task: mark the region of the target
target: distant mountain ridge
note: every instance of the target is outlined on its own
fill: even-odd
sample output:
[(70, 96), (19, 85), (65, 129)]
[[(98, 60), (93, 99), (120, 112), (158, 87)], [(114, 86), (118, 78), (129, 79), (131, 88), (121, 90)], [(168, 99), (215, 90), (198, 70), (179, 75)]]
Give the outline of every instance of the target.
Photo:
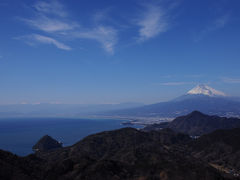
[(240, 119), (236, 118), (230, 118), (215, 116), (210, 116), (202, 113), (198, 111), (195, 111), (185, 116), (181, 116), (174, 119), (173, 121), (165, 123), (157, 124), (150, 125), (145, 127), (143, 130), (146, 131), (156, 130), (164, 128), (169, 128), (177, 132), (179, 132), (187, 134), (194, 136), (200, 136), (204, 134), (210, 133), (218, 129), (225, 129), (240, 128)]
[(225, 95), (224, 93), (205, 85), (199, 85), (194, 88), (186, 93), (186, 94), (167, 102), (163, 102), (144, 106), (136, 108), (132, 108), (118, 111), (114, 111), (105, 113), (111, 115), (126, 116), (149, 117), (157, 117), (161, 118), (166, 117), (170, 117), (174, 118), (178, 116), (185, 115), (195, 110), (200, 111), (207, 114), (231, 117), (235, 116), (236, 117), (240, 117), (240, 103), (239, 98), (235, 98)]

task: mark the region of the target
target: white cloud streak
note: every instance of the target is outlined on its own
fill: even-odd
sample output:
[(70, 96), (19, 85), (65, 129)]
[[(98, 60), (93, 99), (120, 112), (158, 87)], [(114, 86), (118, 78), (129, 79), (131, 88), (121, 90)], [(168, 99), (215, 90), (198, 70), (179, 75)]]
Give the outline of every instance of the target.
[(22, 39), (28, 43), (32, 45), (36, 44), (37, 43), (46, 44), (53, 45), (58, 48), (64, 50), (71, 50), (71, 47), (68, 46), (63, 43), (60, 42), (50, 37), (45, 36), (37, 34), (31, 34), (33, 35), (29, 35), (20, 37), (20, 39)]
[(103, 48), (109, 53), (113, 54), (114, 52), (114, 47), (117, 42), (117, 31), (114, 29), (110, 27), (103, 26), (99, 26), (96, 28), (91, 30), (85, 31), (78, 31), (73, 34), (73, 36), (78, 37), (76, 38), (89, 39), (95, 40), (102, 44)]
[(205, 36), (210, 33), (217, 30), (225, 27), (230, 20), (230, 16), (229, 14), (225, 14), (225, 15), (220, 16), (213, 21), (212, 24), (207, 27), (201, 31), (195, 39), (195, 41), (199, 41), (205, 37), (203, 36)]
[(212, 28), (213, 30), (225, 27), (228, 22), (229, 22), (230, 18), (231, 17), (227, 14), (225, 15), (224, 15), (216, 19)]
[[(33, 12), (33, 17), (25, 18), (19, 18), (24, 22), (36, 30), (42, 31), (43, 33), (47, 33), (47, 35), (40, 35), (43, 37), (47, 37), (51, 39), (47, 39), (42, 38), (45, 44), (54, 44), (57, 48), (65, 46), (59, 46), (59, 41), (56, 39), (63, 38), (66, 40), (71, 40), (80, 39), (93, 40), (101, 44), (101, 45), (106, 52), (110, 54), (114, 54), (115, 47), (118, 42), (118, 30), (112, 25), (114, 24), (111, 18), (107, 18), (106, 13), (108, 9), (103, 12), (99, 12), (94, 16), (93, 14), (93, 23), (92, 27), (83, 26), (79, 23), (73, 20), (70, 16), (64, 5), (57, 0), (45, 1), (41, 0), (36, 2), (32, 7)], [(170, 12), (175, 6), (173, 3), (163, 4), (160, 5), (158, 1), (158, 3), (152, 3), (142, 4), (142, 12), (137, 20), (134, 21), (134, 26), (138, 26), (138, 36), (137, 41), (142, 42), (155, 37), (160, 34), (167, 31), (170, 26), (169, 18), (170, 16)], [(105, 21), (111, 22), (111, 26), (104, 25)], [(225, 22), (223, 21), (218, 21), (219, 26)], [(71, 49), (67, 46), (61, 49)], [(38, 39), (39, 43), (42, 40)], [(36, 33), (39, 35), (39, 32)], [(61, 43), (60, 44), (65, 45)]]
[(118, 34), (116, 29), (110, 26), (98, 25), (92, 28), (83, 27), (78, 23), (71, 20), (67, 12), (62, 4), (56, 0), (49, 1), (51, 2), (43, 1), (39, 1), (33, 5), (34, 9), (34, 17), (30, 18), (19, 18), (23, 21), (30, 26), (38, 30), (48, 33), (48, 36), (36, 35), (30, 35), (27, 37), (31, 37), (39, 42), (47, 44), (52, 44), (61, 49), (70, 50), (71, 48), (62, 43), (61, 43), (51, 36), (63, 37), (66, 39), (87, 39), (94, 40), (101, 44), (104, 49), (107, 53), (114, 54), (114, 48), (117, 42), (118, 38)]
[(225, 83), (234, 84), (239, 84), (240, 82), (240, 78), (231, 78), (225, 77), (223, 79), (222, 77), (222, 81)]
[(39, 17), (31, 19), (22, 19), (24, 22), (33, 27), (39, 30), (50, 33), (59, 32), (63, 32), (67, 31), (72, 30), (76, 27), (78, 26), (78, 24), (73, 22), (69, 22), (57, 19), (58, 18), (51, 18), (44, 16), (39, 16)]
[(195, 84), (192, 82), (167, 82), (163, 83), (157, 83), (158, 85), (167, 86), (178, 86), (190, 84)]
[(167, 15), (165, 11), (158, 5), (147, 4), (149, 5), (145, 5), (145, 11), (142, 15), (142, 17), (138, 19), (137, 24), (139, 27), (140, 25), (139, 34), (139, 41), (144, 41), (154, 37), (161, 33), (165, 32), (168, 30), (169, 26)]
[(42, 1), (38, 1), (32, 6), (40, 13), (46, 14), (59, 16), (62, 17), (66, 17), (68, 14), (65, 9), (63, 5), (56, 0), (51, 0), (47, 2)]
[(194, 74), (180, 75), (175, 75), (177, 74), (173, 75), (174, 74), (170, 75), (164, 75), (160, 77), (163, 78), (174, 78), (178, 77), (189, 78), (201, 78), (205, 76), (206, 75), (200, 74)]

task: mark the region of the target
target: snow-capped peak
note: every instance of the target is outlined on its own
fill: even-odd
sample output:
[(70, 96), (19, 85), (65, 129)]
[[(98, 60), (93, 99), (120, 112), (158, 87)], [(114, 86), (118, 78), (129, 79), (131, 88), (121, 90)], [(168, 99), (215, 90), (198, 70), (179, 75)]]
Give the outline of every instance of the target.
[(223, 92), (216, 90), (206, 85), (205, 85), (201, 84), (203, 85), (198, 85), (189, 91), (188, 92), (187, 94), (200, 94), (210, 96), (226, 96)]

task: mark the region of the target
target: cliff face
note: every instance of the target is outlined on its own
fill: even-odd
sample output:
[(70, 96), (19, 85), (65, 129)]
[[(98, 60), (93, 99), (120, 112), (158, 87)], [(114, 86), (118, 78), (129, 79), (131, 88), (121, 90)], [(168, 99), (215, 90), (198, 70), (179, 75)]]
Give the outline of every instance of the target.
[[(157, 132), (144, 132), (131, 128), (125, 128), (119, 130), (104, 132), (89, 136), (80, 141), (73, 146), (56, 149), (56, 150), (40, 152), (23, 158), (18, 157), (10, 153), (4, 152), (0, 153), (0, 167), (6, 168), (0, 171), (0, 175), (1, 179), (17, 179), (19, 176), (22, 179), (30, 179), (53, 180), (57, 179), (92, 180), (113, 180), (122, 179), (126, 180), (145, 179), (184, 180), (215, 180), (228, 179), (219, 172), (207, 163), (192, 156), (189, 146), (193, 140), (186, 135), (180, 133), (176, 133), (169, 129), (165, 129)], [(229, 179), (234, 179), (232, 176)]]

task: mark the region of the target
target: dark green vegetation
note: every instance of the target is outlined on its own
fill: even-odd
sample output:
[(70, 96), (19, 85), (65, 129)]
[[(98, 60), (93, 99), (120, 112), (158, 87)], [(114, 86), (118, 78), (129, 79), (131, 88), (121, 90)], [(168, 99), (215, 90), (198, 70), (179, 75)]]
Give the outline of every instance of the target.
[[(209, 116), (196, 111), (186, 116), (179, 117), (170, 123), (149, 126), (140, 131), (133, 128), (125, 128), (113, 131), (108, 131), (88, 136), (70, 147), (62, 147), (61, 143), (46, 135), (39, 140), (33, 147), (36, 153), (25, 157), (19, 157), (8, 152), (4, 151), (0, 151), (0, 179), (9, 180), (15, 179), (20, 180), (97, 180), (152, 180), (156, 179), (163, 180), (209, 180), (238, 179), (240, 175), (240, 128), (231, 129), (240, 125), (240, 120), (235, 118), (224, 118), (216, 116)], [(203, 135), (196, 139), (192, 139), (189, 135)], [(227, 130), (215, 130), (217, 129), (229, 129)]]
[[(209, 141), (203, 139), (193, 140), (187, 135), (180, 133), (176, 133), (169, 129), (164, 129), (160, 131), (143, 132), (132, 128), (125, 128), (117, 130), (99, 133), (94, 135), (90, 135), (72, 146), (41, 152), (25, 157), (18, 157), (8, 152), (0, 151), (0, 179), (22, 179), (52, 180), (59, 179), (66, 180), (70, 179), (83, 180), (113, 180), (117, 179), (128, 180), (145, 180), (149, 179), (176, 180), (209, 180), (236, 179), (233, 175), (225, 173), (214, 168), (210, 160), (206, 158), (208, 151), (204, 149), (209, 146)], [(235, 147), (235, 143), (240, 141), (239, 136), (235, 136), (235, 131), (239, 134), (239, 129), (232, 132), (233, 142), (227, 146), (236, 148), (234, 152), (239, 151), (239, 146)], [(202, 137), (208, 140), (208, 135)], [(217, 162), (217, 157), (215, 157), (214, 162)], [(221, 133), (217, 136), (222, 137)], [(223, 138), (228, 135), (224, 134)]]
[(158, 130), (164, 128), (169, 128), (177, 132), (180, 132), (194, 136), (198, 136), (212, 132), (215, 130), (220, 129), (225, 129), (240, 128), (240, 119), (236, 118), (230, 118), (215, 116), (209, 116), (197, 111), (195, 111), (187, 115), (175, 118), (174, 120), (168, 123), (165, 123), (150, 125), (144, 128), (144, 131)]
[(217, 130), (209, 134), (201, 136), (197, 141), (194, 141), (189, 144), (189, 148), (191, 146), (194, 157), (199, 158), (214, 165), (224, 171), (229, 172), (236, 175), (234, 176), (236, 176), (240, 177), (240, 128), (234, 128), (236, 129), (226, 130)]

